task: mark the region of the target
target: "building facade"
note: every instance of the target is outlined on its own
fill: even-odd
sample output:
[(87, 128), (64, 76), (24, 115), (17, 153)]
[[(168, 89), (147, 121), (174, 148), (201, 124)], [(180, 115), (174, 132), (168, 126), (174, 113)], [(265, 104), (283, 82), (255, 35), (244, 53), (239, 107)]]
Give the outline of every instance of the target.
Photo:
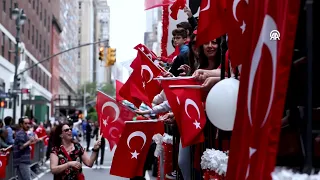
[[(79, 45), (87, 43), (94, 42), (94, 13), (93, 0), (80, 0), (79, 3)], [(79, 57), (77, 73), (78, 73), (78, 77), (80, 77), (80, 84), (82, 85), (89, 82), (93, 82), (94, 67), (94, 55), (93, 57), (94, 50), (94, 46), (96, 45), (90, 45), (92, 46), (88, 46), (80, 48), (78, 57)]]
[[(94, 5), (94, 29), (95, 29), (94, 33), (94, 37), (95, 41), (104, 41), (109, 40), (110, 27), (110, 8), (108, 5), (107, 0), (95, 0), (93, 1)], [(106, 67), (106, 63), (105, 65), (107, 52), (106, 50), (110, 43), (106, 42), (98, 45), (99, 46), (93, 46), (95, 47), (94, 51), (96, 55), (99, 54), (99, 48), (104, 46), (105, 52), (104, 51), (105, 57), (103, 61), (99, 61), (97, 56), (94, 57), (95, 61), (94, 62), (94, 68), (95, 74), (94, 79), (97, 83), (98, 84), (107, 83), (111, 83), (111, 67)]]
[[(79, 42), (78, 34), (79, 28), (79, 14), (78, 10), (79, 6), (79, 0), (60, 0), (60, 21), (62, 29), (62, 33), (60, 35), (60, 51), (64, 51), (73, 47), (78, 46)], [(77, 92), (79, 80), (77, 72), (78, 57), (79, 53), (79, 49), (74, 49), (74, 50), (61, 54), (59, 62), (60, 66), (60, 74), (59, 72), (60, 77), (59, 94), (66, 95), (75, 95)]]
[[(43, 59), (51, 55), (51, 35), (52, 17), (58, 17), (57, 10), (59, 7), (59, 2), (51, 0), (2, 0), (0, 7), (1, 11), (0, 16), (0, 40), (1, 44), (0, 61), (0, 80), (4, 92), (8, 92), (12, 87), (14, 72), (14, 55), (13, 51), (16, 43), (15, 39), (16, 33), (15, 22), (11, 15), (11, 11), (14, 7), (14, 4), (17, 3), (19, 8), (23, 8), (27, 18), (26, 22), (22, 25), (20, 39), (21, 39), (19, 64), (24, 61), (29, 66), (33, 66)], [(48, 60), (40, 64), (39, 64), (26, 73), (25, 74), (25, 81), (22, 82), (21, 87), (30, 89), (31, 93), (28, 105), (25, 101), (24, 97), (20, 95), (17, 102), (17, 108), (16, 117), (19, 117), (24, 114), (25, 108), (27, 106), (32, 109), (35, 118), (42, 121), (50, 117), (50, 110), (51, 106), (50, 102), (52, 97), (51, 91), (51, 64)], [(12, 99), (5, 99), (9, 102), (3, 113), (4, 117), (8, 115), (12, 116)]]

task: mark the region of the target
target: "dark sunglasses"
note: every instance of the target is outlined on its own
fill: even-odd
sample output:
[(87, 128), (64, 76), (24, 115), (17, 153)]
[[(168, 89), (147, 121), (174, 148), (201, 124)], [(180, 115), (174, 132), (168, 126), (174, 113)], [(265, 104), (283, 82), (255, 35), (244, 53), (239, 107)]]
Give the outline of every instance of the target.
[(62, 130), (65, 132), (67, 132), (73, 130), (70, 128), (67, 129)]

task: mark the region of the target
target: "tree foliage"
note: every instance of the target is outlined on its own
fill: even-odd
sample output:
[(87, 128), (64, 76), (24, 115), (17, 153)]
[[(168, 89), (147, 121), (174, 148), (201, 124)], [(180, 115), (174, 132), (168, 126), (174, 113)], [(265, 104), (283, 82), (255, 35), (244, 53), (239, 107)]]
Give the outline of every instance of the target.
[[(80, 88), (78, 93), (82, 95), (84, 95), (86, 92), (87, 102), (94, 100), (96, 97), (97, 90), (99, 90), (105, 93), (110, 96), (114, 96), (115, 94), (115, 89), (113, 85), (113, 84), (104, 83), (99, 85), (98, 86), (96, 82), (90, 82), (85, 84)], [(84, 88), (85, 86), (85, 90)]]
[[(110, 96), (114, 96), (115, 94), (115, 89), (113, 85), (113, 84), (104, 83), (99, 85), (96, 84), (98, 83), (92, 82), (84, 84), (81, 88), (80, 88), (78, 93), (81, 95), (85, 95), (86, 97), (86, 101), (89, 102), (95, 100), (97, 92), (97, 90), (99, 90), (106, 94)], [(98, 118), (95, 108), (91, 107), (88, 110), (87, 119), (90, 119), (95, 122)], [(85, 86), (85, 90), (84, 88)]]

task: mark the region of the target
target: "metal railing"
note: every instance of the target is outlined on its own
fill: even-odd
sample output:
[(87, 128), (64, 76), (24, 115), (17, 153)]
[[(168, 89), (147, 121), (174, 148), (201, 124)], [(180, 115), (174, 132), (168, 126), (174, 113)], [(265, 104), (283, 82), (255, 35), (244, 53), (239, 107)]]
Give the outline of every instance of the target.
[[(31, 168), (36, 165), (42, 165), (40, 164), (44, 163), (45, 153), (45, 146), (43, 141), (40, 141), (36, 143), (34, 147), (34, 155), (32, 160), (31, 161), (30, 168)], [(6, 177), (0, 180), (12, 180), (17, 179), (16, 170), (14, 167), (13, 160), (13, 150), (11, 147), (10, 153), (8, 156), (8, 161), (6, 168)], [(33, 174), (34, 174), (32, 171), (30, 172)]]

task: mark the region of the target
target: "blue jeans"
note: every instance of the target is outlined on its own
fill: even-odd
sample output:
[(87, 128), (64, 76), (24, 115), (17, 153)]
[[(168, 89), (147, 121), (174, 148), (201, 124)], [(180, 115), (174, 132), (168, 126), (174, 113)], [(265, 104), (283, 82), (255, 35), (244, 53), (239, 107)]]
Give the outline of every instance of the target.
[(179, 149), (178, 160), (178, 164), (181, 170), (182, 175), (184, 180), (191, 180), (191, 166), (190, 151), (190, 147), (188, 147), (182, 148), (181, 140), (180, 139)]
[(18, 180), (30, 180), (31, 178), (30, 165), (28, 164), (21, 163), (17, 166), (19, 167), (16, 167), (16, 171), (18, 178)]

